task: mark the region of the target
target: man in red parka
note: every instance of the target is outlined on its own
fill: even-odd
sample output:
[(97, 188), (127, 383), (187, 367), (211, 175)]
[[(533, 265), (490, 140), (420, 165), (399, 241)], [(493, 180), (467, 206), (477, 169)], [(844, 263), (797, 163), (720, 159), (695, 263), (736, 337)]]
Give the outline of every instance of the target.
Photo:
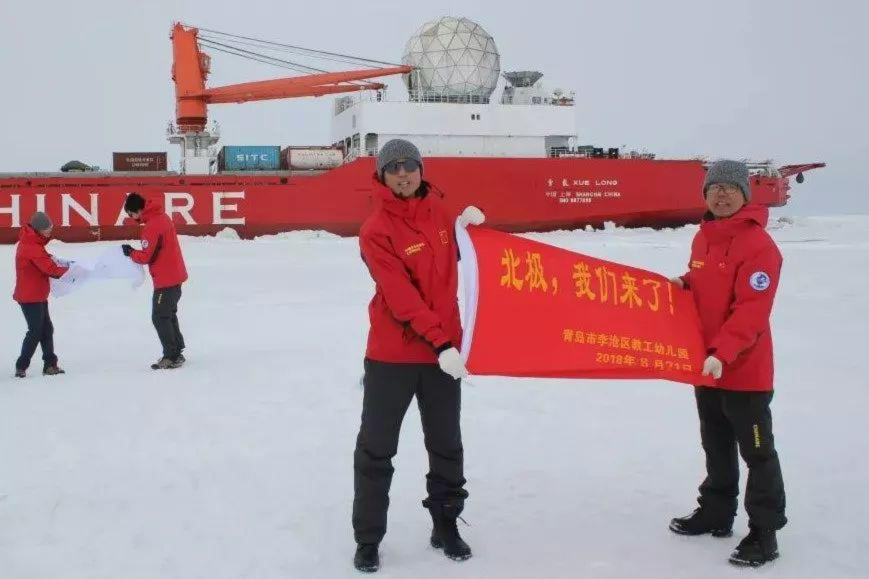
[(125, 201), (124, 209), (131, 219), (144, 224), (141, 234), (141, 250), (136, 250), (129, 244), (122, 245), (123, 253), (137, 263), (148, 266), (153, 281), (154, 291), (152, 302), (152, 320), (162, 345), (163, 355), (156, 363), (152, 364), (152, 369), (169, 369), (179, 367), (186, 361), (182, 353), (186, 345), (180, 330), (177, 314), (178, 304), (182, 293), (181, 286), (188, 278), (186, 269), (175, 227), (171, 219), (164, 211), (163, 204), (153, 198), (147, 201), (136, 193), (130, 193)]
[(714, 163), (707, 172), (703, 191), (708, 211), (693, 242), (688, 274), (670, 281), (691, 291), (697, 308), (708, 353), (702, 373), (716, 379), (713, 387), (698, 386), (695, 390), (707, 475), (700, 487), (699, 507), (689, 516), (672, 519), (670, 530), (685, 535), (711, 534), (717, 537), (731, 536), (739, 490), (739, 468), (737, 450), (749, 468), (745, 504), (749, 519), (749, 532), (729, 558), (734, 565), (760, 566), (778, 557), (776, 531), (785, 526), (785, 494), (779, 459), (774, 444), (770, 403), (773, 397), (773, 353), (770, 316), (782, 266), (782, 255), (765, 229), (769, 209), (749, 204), (751, 197), (748, 170), (744, 163), (724, 160)]
[[(461, 402), (461, 379), (468, 374), (459, 350), (462, 332), (457, 296), (458, 278), (458, 250), (455, 234), (455, 217), (448, 212), (423, 178), (423, 161), (417, 147), (404, 139), (394, 139), (382, 145), (377, 158), (375, 193), (379, 205), (361, 228), (359, 240), (362, 257), (374, 281), (376, 291), (368, 307), (370, 326), (364, 364), (364, 393), (361, 423), (354, 455), (354, 496), (352, 520), (357, 547), (353, 565), (362, 572), (375, 572), (380, 567), (378, 547), (385, 534), (390, 487), (402, 420), (413, 398), (417, 398), (429, 460), (424, 507), (429, 510), (433, 524), (430, 544), (455, 561), (470, 559), (472, 551), (459, 534), (456, 523), (468, 494), (464, 487), (464, 458), (460, 424)], [(485, 218), (478, 208), (468, 207), (459, 218), (460, 225), (481, 224)]]
[(20, 356), (16, 362), (15, 377), (24, 378), (37, 345), (41, 345), (44, 364), (43, 375), (54, 375), (66, 373), (58, 366), (58, 359), (54, 351), (53, 336), (53, 325), (49, 314), (48, 299), (50, 288), (50, 278), (61, 278), (69, 268), (58, 264), (47, 251), (45, 246), (51, 239), (53, 224), (48, 216), (42, 212), (35, 212), (31, 218), (29, 223), (21, 228), (15, 259), (16, 281), (13, 298), (20, 306), (25, 317), (28, 329), (23, 342)]

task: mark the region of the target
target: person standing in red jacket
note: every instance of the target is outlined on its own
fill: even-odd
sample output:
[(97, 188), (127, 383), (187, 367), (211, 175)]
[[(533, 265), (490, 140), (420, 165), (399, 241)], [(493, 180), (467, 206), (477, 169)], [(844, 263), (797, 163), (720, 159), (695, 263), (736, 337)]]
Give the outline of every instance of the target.
[(15, 258), (16, 280), (13, 298), (20, 305), (28, 327), (16, 365), (15, 377), (24, 378), (37, 346), (41, 345), (44, 363), (43, 375), (55, 375), (66, 373), (58, 365), (58, 359), (55, 353), (53, 339), (54, 328), (49, 314), (48, 299), (50, 288), (50, 278), (59, 278), (67, 272), (68, 267), (59, 265), (47, 251), (45, 247), (51, 238), (53, 224), (48, 216), (42, 212), (34, 212), (29, 223), (21, 229)]
[(706, 176), (703, 191), (708, 211), (693, 242), (688, 274), (670, 281), (691, 291), (697, 308), (708, 353), (702, 372), (716, 379), (713, 387), (697, 386), (695, 390), (707, 475), (700, 487), (699, 507), (689, 516), (672, 519), (670, 530), (685, 535), (711, 534), (717, 537), (731, 536), (739, 490), (739, 468), (737, 450), (749, 468), (745, 504), (749, 519), (749, 532), (730, 557), (731, 564), (747, 566), (760, 566), (778, 557), (776, 532), (786, 524), (784, 486), (778, 455), (774, 445), (770, 404), (773, 397), (773, 353), (770, 316), (780, 277), (782, 257), (775, 243), (765, 230), (768, 219), (768, 208), (748, 204), (751, 198), (748, 169), (744, 163), (724, 160), (711, 165)]
[(124, 209), (131, 219), (144, 224), (141, 234), (141, 249), (137, 250), (127, 243), (122, 246), (123, 252), (135, 262), (144, 265), (148, 265), (154, 287), (152, 302), (152, 320), (162, 345), (163, 355), (156, 363), (152, 364), (152, 369), (167, 369), (178, 368), (186, 361), (182, 353), (185, 347), (185, 342), (180, 330), (177, 314), (178, 306), (182, 293), (182, 285), (188, 277), (181, 249), (174, 224), (171, 219), (164, 211), (162, 203), (153, 199), (146, 200), (136, 193), (130, 193), (125, 201)]
[[(426, 478), (428, 495), (422, 505), (430, 511), (433, 523), (431, 544), (456, 561), (471, 558), (471, 550), (459, 535), (456, 524), (466, 497), (460, 424), (461, 378), (468, 375), (459, 349), (462, 333), (457, 297), (458, 279), (458, 252), (453, 220), (422, 177), (423, 165), (419, 150), (409, 141), (395, 139), (385, 143), (378, 154), (375, 194), (380, 204), (362, 226), (359, 239), (362, 257), (377, 287), (369, 306), (370, 328), (364, 366), (364, 392), (361, 422), (354, 455), (354, 496), (352, 520), (357, 547), (353, 563), (359, 571), (373, 572), (379, 568), (378, 546), (385, 534), (390, 487), (402, 420), (414, 396), (419, 406), (430, 467)], [(481, 224), (485, 218), (478, 208), (468, 207), (459, 219), (461, 224)]]

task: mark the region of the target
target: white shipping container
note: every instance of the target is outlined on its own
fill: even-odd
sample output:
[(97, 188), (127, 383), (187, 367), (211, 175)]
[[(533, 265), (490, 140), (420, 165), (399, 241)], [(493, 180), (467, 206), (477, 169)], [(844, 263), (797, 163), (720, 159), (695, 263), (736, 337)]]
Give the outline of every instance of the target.
[(295, 148), (291, 147), (284, 150), (285, 160), (288, 168), (294, 170), (323, 170), (335, 168), (339, 166), (343, 163), (343, 153), (341, 149), (335, 148)]

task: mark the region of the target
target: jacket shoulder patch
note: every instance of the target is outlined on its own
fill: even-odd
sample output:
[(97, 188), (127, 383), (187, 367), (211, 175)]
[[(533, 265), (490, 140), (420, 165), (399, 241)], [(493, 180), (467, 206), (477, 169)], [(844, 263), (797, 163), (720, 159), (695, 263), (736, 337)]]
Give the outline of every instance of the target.
[(770, 286), (771, 282), (771, 278), (766, 272), (762, 271), (757, 271), (750, 276), (749, 281), (750, 286), (756, 291), (764, 291)]

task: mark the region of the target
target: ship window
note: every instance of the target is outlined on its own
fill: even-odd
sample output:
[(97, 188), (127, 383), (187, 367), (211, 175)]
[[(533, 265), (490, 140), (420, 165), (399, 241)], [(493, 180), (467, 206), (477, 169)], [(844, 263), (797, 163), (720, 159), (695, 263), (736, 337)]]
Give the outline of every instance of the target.
[(532, 104), (542, 104), (542, 97), (532, 97)]

